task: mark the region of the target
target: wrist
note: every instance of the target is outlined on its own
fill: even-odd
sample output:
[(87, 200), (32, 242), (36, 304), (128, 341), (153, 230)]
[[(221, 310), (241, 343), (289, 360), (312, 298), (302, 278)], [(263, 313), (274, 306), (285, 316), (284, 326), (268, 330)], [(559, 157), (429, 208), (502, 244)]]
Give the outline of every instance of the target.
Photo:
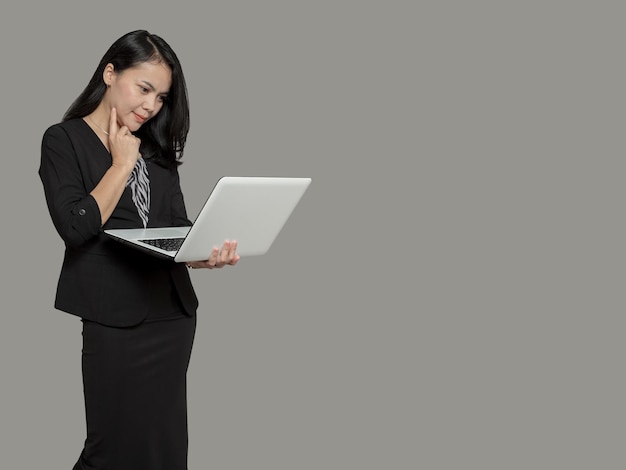
[(118, 162), (113, 161), (109, 170), (114, 172), (117, 173), (125, 175), (127, 177), (133, 171), (134, 165), (133, 163), (129, 162), (124, 162), (122, 163)]

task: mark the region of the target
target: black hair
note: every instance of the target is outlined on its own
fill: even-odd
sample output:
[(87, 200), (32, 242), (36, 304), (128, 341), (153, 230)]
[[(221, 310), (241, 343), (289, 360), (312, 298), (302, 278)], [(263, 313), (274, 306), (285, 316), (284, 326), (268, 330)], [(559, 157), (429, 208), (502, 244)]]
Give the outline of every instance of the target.
[(107, 64), (112, 64), (117, 74), (144, 62), (162, 62), (168, 65), (171, 71), (171, 86), (167, 97), (157, 115), (148, 121), (135, 133), (141, 140), (140, 152), (145, 158), (149, 158), (166, 167), (174, 167), (179, 164), (182, 157), (190, 123), (189, 108), (186, 85), (180, 62), (171, 47), (160, 37), (142, 29), (125, 34), (115, 41), (105, 53), (87, 86), (64, 114), (63, 121), (83, 117), (94, 111), (101, 102), (107, 88), (102, 77)]

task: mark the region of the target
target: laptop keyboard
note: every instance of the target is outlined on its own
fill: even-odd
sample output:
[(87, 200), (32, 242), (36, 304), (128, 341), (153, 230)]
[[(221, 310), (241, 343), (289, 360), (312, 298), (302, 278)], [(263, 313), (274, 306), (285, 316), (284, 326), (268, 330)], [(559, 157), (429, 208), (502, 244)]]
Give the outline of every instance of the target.
[(154, 239), (138, 240), (142, 242), (166, 251), (178, 251), (183, 242), (185, 238), (183, 237), (181, 238), (168, 238)]

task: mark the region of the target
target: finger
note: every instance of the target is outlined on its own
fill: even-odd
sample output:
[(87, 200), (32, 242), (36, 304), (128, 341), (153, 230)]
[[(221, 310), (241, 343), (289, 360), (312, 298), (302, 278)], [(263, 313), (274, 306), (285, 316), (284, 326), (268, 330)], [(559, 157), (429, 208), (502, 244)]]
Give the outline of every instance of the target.
[(136, 152), (136, 159), (137, 161), (140, 157), (141, 158), (140, 148), (140, 144), (141, 142), (139, 138), (135, 137), (131, 134), (130, 136), (133, 140), (132, 141), (133, 148)]
[(236, 255), (237, 245), (237, 241), (231, 241), (230, 245), (230, 249), (228, 255), (228, 262), (231, 263), (234, 259)]
[(227, 240), (224, 244), (222, 251), (222, 260), (223, 264), (230, 264), (234, 255), (234, 249), (236, 246), (235, 242)]
[(109, 133), (111, 135), (116, 135), (119, 130), (118, 124), (117, 121), (117, 113), (115, 108), (113, 107), (111, 110), (110, 116)]
[(219, 262), (223, 263), (227, 262), (230, 249), (230, 241), (226, 240), (223, 245), (220, 251)]
[(218, 262), (219, 258), (219, 249), (218, 247), (214, 247), (211, 254), (208, 259), (207, 262), (210, 268), (211, 268), (215, 267)]

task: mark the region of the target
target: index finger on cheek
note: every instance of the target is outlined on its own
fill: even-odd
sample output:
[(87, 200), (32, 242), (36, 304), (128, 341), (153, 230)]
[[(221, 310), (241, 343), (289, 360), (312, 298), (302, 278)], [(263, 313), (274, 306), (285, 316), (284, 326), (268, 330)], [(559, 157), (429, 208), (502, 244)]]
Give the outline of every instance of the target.
[(109, 133), (112, 134), (116, 133), (118, 131), (117, 120), (117, 114), (116, 109), (114, 106), (112, 109), (111, 107), (110, 118)]

